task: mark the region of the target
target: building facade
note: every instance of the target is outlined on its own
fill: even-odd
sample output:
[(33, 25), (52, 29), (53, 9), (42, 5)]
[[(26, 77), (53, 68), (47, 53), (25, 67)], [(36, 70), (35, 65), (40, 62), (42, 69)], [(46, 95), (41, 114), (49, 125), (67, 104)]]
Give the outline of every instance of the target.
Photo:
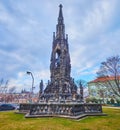
[(95, 98), (103, 103), (107, 103), (108, 102), (112, 99), (116, 102), (116, 99), (119, 99), (119, 97), (115, 95), (113, 91), (112, 90), (111, 88), (110, 90), (110, 84), (111, 86), (111, 87), (115, 87), (115, 81), (114, 77), (110, 76), (112, 77), (99, 77), (92, 81), (88, 82), (88, 86), (89, 96), (91, 98)]

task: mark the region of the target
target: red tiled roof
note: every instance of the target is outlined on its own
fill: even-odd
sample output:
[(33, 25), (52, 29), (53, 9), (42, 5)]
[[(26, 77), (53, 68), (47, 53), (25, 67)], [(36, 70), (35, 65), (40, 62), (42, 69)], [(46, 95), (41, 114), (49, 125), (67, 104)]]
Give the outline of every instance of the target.
[[(104, 77), (99, 77), (94, 80), (89, 82), (90, 83), (103, 82), (110, 80), (114, 80), (116, 78), (113, 76), (110, 77), (106, 76)], [(119, 78), (120, 80), (120, 75)]]

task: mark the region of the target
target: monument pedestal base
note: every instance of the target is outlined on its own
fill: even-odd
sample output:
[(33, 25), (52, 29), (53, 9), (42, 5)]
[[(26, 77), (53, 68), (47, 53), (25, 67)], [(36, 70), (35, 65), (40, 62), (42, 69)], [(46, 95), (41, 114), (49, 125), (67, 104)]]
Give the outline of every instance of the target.
[(100, 104), (83, 104), (71, 102), (72, 103), (44, 103), (28, 104), (20, 104), (20, 108), (19, 112), (26, 112), (25, 118), (26, 116), (26, 118), (37, 117), (58, 117), (74, 119), (78, 119), (88, 116), (106, 115), (102, 113), (102, 105)]

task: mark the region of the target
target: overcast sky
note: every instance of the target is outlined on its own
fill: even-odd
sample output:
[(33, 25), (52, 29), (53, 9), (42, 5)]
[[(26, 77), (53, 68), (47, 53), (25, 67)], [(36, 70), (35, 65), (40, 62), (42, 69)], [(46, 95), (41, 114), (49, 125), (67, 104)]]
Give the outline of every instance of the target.
[(16, 86), (18, 90), (25, 89), (30, 90), (31, 82), (31, 77), (25, 73), (26, 71), (30, 71), (34, 74), (36, 90), (38, 89), (39, 83), (42, 78), (45, 84), (50, 77), (49, 67), (50, 61), (50, 56), (52, 49), (52, 42), (53, 34), (56, 30), (56, 27), (59, 9), (59, 4), (63, 4), (63, 13), (65, 25), (65, 31), (68, 36), (72, 68), (71, 72), (71, 76), (76, 79), (83, 79), (87, 81), (93, 80), (99, 67), (101, 62), (105, 60), (108, 57), (115, 55), (120, 55), (120, 0), (0, 0), (0, 79), (4, 77), (4, 81), (10, 79), (9, 87)]

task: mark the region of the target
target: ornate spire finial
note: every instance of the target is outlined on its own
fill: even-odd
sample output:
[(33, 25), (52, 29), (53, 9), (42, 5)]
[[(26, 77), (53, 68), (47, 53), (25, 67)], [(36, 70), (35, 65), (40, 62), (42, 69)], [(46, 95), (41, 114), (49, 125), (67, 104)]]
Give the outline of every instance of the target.
[(59, 6), (60, 7), (59, 11), (59, 15), (58, 20), (59, 20), (63, 19), (62, 8), (63, 7), (61, 3)]
[(59, 12), (58, 19), (58, 23), (56, 27), (56, 38), (63, 39), (65, 38), (65, 31), (64, 20), (63, 16), (62, 7), (63, 7), (61, 3), (59, 6)]
[(61, 3), (59, 6), (61, 9), (63, 7)]

